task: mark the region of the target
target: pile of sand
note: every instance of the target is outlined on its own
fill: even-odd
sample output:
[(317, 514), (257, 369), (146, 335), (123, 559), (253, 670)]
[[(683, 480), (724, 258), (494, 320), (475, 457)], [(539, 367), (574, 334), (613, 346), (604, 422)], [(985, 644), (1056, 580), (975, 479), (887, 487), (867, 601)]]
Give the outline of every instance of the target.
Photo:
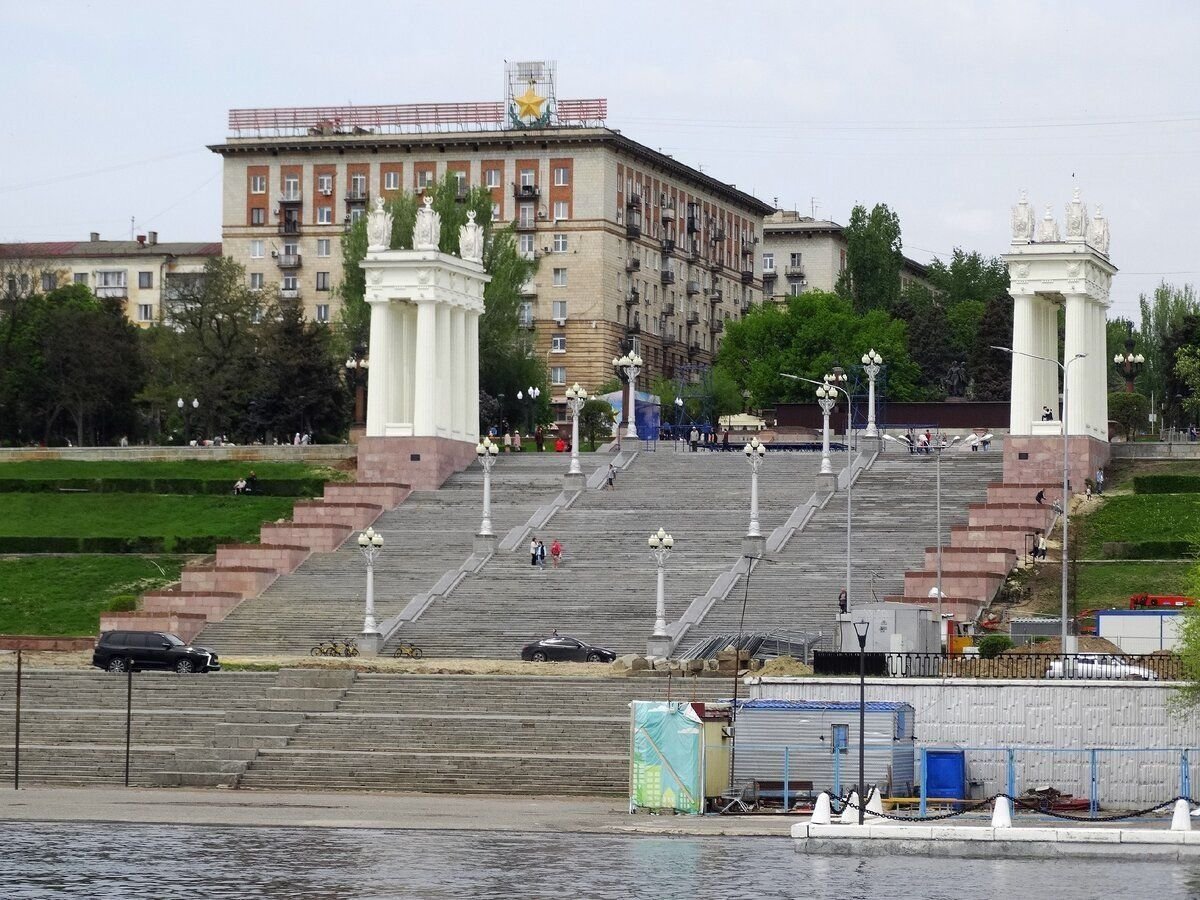
[(781, 656), (767, 661), (757, 674), (766, 677), (797, 677), (810, 676), (814, 673), (812, 667), (790, 656)]
[[(1077, 653), (1092, 653), (1109, 654), (1121, 656), (1125, 655), (1121, 648), (1109, 640), (1095, 636), (1081, 635), (1076, 638), (1077, 644)], [(1044, 641), (1004, 651), (1004, 655), (1033, 654), (1041, 654), (1058, 655), (1062, 653), (1060, 638), (1051, 638)]]

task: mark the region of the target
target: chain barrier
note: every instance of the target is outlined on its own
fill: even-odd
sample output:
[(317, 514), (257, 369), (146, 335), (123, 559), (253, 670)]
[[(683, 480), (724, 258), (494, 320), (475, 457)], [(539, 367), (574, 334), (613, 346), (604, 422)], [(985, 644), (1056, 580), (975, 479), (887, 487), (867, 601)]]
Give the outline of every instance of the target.
[[(961, 804), (963, 808), (946, 813), (921, 816), (904, 816), (881, 812), (871, 812), (863, 808), (865, 814), (875, 817), (900, 822), (925, 822), (945, 820), (979, 810), (992, 804), (999, 798), (1006, 798), (1012, 802), (1015, 809), (1022, 808), (1067, 821), (1086, 822), (1109, 822), (1136, 818), (1172, 806), (1181, 799), (1187, 801), (1190, 807), (1200, 805), (1200, 800), (1185, 796), (1179, 796), (1144, 809), (1106, 816), (1079, 816), (1052, 811), (1041, 804), (1000, 792), (980, 801)], [(848, 795), (831, 798), (840, 804), (843, 810), (847, 807), (857, 811), (861, 806), (851, 802)]]

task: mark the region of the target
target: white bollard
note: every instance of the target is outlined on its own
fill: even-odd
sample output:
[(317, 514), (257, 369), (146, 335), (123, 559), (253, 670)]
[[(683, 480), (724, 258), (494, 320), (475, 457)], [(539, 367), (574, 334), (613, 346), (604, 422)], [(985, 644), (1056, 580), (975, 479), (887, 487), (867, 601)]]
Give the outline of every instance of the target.
[(845, 806), (841, 812), (840, 819), (841, 824), (857, 824), (859, 814), (858, 805), (860, 802), (857, 791), (852, 791)]
[(831, 806), (831, 799), (828, 792), (822, 792), (817, 798), (809, 824), (813, 824), (826, 825), (831, 824), (832, 817)]
[(1012, 828), (1012, 810), (1011, 801), (1006, 797), (997, 797), (994, 804), (993, 814), (991, 824), (993, 828)]
[(884, 813), (881, 794), (878, 787), (874, 786), (869, 796), (866, 808), (866, 814), (871, 815), (876, 815), (882, 817)]
[(1187, 800), (1180, 799), (1175, 802), (1172, 820), (1170, 828), (1171, 831), (1191, 831), (1191, 823), (1190, 806)]

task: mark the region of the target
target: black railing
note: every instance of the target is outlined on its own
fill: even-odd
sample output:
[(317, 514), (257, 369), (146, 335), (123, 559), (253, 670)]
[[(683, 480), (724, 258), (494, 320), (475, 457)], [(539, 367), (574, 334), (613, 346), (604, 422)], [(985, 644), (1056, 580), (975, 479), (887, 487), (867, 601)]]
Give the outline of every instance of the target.
[[(1143, 681), (1148, 680), (1181, 680), (1184, 676), (1181, 659), (1173, 655), (1062, 654), (1010, 652), (988, 659), (972, 654), (906, 653), (876, 653), (866, 653), (866, 674), (878, 677), (1007, 678), (1020, 679), (1111, 680)], [(813, 651), (814, 674), (855, 676), (859, 675), (859, 654), (855, 652)]]

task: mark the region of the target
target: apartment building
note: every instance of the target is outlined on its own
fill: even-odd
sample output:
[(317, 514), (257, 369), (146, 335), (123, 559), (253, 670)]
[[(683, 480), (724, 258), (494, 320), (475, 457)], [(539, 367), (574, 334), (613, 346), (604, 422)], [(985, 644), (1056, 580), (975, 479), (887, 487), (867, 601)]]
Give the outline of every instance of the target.
[(503, 103), (230, 111), (230, 138), (210, 148), (224, 158), (222, 238), (225, 252), (244, 266), (252, 288), (278, 283), (284, 295), (299, 300), (309, 317), (326, 323), (337, 315), (336, 287), (341, 280), (341, 237), (376, 198), (420, 191), (449, 175), (465, 190), (482, 185), (492, 192), (494, 222), (514, 227), (521, 252), (540, 261), (536, 275), (523, 289), (522, 325), (530, 332), (531, 350), (546, 359), (555, 403), (562, 403), (564, 387), (577, 381), (590, 391), (613, 376), (612, 358), (633, 349), (646, 361), (638, 386), (644, 389), (653, 377), (691, 372), (686, 366), (712, 362), (726, 325), (761, 300), (762, 284), (757, 266), (763, 217), (773, 209), (752, 196), (603, 126), (606, 101), (557, 101), (551, 118), (532, 87), (515, 101), (539, 124), (524, 127)]
[(169, 296), (172, 283), (200, 274), (209, 260), (222, 254), (222, 244), (209, 242), (159, 243), (157, 232), (150, 231), (131, 240), (101, 240), (98, 232), (92, 232), (88, 241), (41, 242), (0, 244), (0, 273), (10, 294), (44, 293), (71, 283), (86, 285), (99, 297), (121, 299), (129, 320), (146, 328), (163, 320), (163, 295)]
[[(847, 266), (847, 244), (843, 227), (834, 222), (800, 216), (796, 211), (776, 210), (764, 220), (762, 250), (760, 259), (764, 297), (778, 299), (814, 290), (832, 292), (842, 272)], [(902, 288), (914, 282), (930, 287), (925, 266), (905, 256), (900, 275)]]

